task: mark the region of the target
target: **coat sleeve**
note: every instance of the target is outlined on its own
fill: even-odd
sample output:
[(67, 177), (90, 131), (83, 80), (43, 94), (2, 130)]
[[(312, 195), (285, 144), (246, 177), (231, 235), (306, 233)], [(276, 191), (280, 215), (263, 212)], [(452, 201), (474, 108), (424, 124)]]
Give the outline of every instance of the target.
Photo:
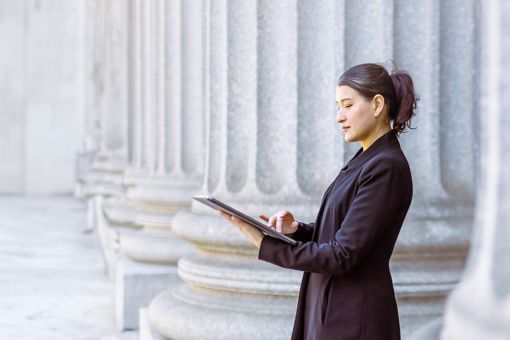
[(294, 233), (286, 235), (297, 241), (306, 242), (310, 241), (312, 238), (313, 233), (315, 226), (315, 222), (310, 223), (298, 222), (299, 224), (298, 228)]
[(391, 224), (393, 218), (401, 205), (399, 179), (402, 180), (402, 172), (398, 164), (391, 160), (386, 160), (367, 166), (358, 177), (357, 192), (333, 240), (326, 243), (308, 242), (299, 242), (295, 245), (291, 245), (285, 242), (268, 236), (264, 236), (259, 251), (258, 258), (282, 267), (309, 272), (338, 275), (348, 272), (358, 264), (378, 241)]

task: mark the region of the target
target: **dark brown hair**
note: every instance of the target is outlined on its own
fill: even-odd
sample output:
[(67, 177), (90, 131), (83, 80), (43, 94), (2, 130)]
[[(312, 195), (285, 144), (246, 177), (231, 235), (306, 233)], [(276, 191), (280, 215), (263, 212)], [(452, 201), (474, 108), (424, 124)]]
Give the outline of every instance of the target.
[(389, 119), (393, 121), (393, 130), (395, 130), (398, 136), (408, 128), (413, 129), (410, 125), (412, 117), (415, 116), (416, 103), (419, 99), (415, 94), (413, 82), (410, 76), (407, 72), (397, 69), (393, 62), (394, 67), (390, 73), (380, 64), (368, 63), (355, 65), (343, 73), (338, 80), (337, 85), (345, 85), (350, 87), (357, 91), (367, 100), (371, 100), (375, 95), (379, 94), (383, 96), (389, 108)]

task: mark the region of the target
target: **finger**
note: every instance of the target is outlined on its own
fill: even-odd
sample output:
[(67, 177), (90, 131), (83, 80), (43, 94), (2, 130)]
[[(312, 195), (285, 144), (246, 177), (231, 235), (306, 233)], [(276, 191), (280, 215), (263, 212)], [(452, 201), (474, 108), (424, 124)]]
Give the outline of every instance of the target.
[(276, 221), (276, 230), (281, 233), (282, 232), (283, 222), (283, 216), (279, 216)]
[(251, 237), (255, 234), (261, 233), (260, 232), (258, 229), (247, 224), (241, 223), (238, 224), (236, 224), (236, 226), (242, 233)]
[(284, 219), (286, 216), (289, 212), (290, 211), (284, 210), (280, 212), (279, 211), (278, 215), (283, 217)]
[(270, 227), (274, 229), (275, 228), (276, 216), (274, 215), (270, 217), (268, 223), (268, 227)]
[(230, 220), (231, 220), (232, 224), (233, 223), (237, 226), (246, 229), (251, 229), (252, 227), (244, 221), (241, 219), (235, 216), (231, 216)]
[(231, 217), (230, 215), (230, 218), (231, 222), (235, 224), (235, 225), (239, 225), (240, 224), (240, 220), (236, 217), (232, 215)]
[(248, 237), (251, 238), (253, 232), (252, 227), (249, 226), (242, 222), (238, 219), (234, 217), (234, 223), (233, 223), (238, 230), (243, 234)]
[(252, 226), (241, 219), (238, 218), (233, 216), (232, 219), (234, 224), (247, 232), (252, 232), (255, 230), (259, 231), (258, 230), (258, 229)]
[(263, 220), (267, 222), (269, 221), (269, 218), (265, 215), (259, 215), (259, 217)]
[(222, 217), (228, 220), (231, 218), (231, 215), (228, 214), (220, 210), (218, 210), (218, 214)]

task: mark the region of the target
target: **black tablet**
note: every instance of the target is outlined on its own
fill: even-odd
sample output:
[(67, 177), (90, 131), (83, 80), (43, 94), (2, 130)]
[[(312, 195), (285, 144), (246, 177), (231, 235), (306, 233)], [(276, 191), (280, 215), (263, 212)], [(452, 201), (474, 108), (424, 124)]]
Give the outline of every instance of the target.
[(267, 235), (281, 240), (293, 245), (297, 244), (297, 241), (283, 234), (244, 214), (211, 196), (201, 195), (196, 195), (192, 197), (198, 201), (216, 210), (221, 210), (229, 214), (237, 217), (249, 224), (257, 228)]

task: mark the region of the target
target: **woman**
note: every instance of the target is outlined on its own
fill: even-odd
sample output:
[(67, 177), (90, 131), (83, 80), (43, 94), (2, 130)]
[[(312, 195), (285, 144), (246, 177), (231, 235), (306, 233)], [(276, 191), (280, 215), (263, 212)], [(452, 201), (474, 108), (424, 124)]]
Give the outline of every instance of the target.
[(269, 217), (260, 216), (273, 228), (299, 241), (296, 245), (291, 245), (280, 240), (264, 235), (258, 230), (238, 219), (225, 213), (219, 213), (234, 224), (259, 249), (258, 258), (285, 268), (304, 271), (294, 325), (292, 339), (333, 339), (337, 340), (358, 339), (389, 340), (400, 339), (399, 319), (389, 264), (389, 260), (412, 199), (413, 187), (409, 164), (400, 147), (398, 137), (410, 124), (417, 101), (412, 80), (406, 72), (394, 70), (389, 74), (384, 67), (377, 64), (362, 64), (350, 68), (339, 78), (336, 89), (336, 99), (338, 110), (336, 120), (342, 128), (347, 142), (359, 141), (362, 146), (342, 169), (326, 191), (314, 223), (297, 222), (290, 211), (281, 211)]

